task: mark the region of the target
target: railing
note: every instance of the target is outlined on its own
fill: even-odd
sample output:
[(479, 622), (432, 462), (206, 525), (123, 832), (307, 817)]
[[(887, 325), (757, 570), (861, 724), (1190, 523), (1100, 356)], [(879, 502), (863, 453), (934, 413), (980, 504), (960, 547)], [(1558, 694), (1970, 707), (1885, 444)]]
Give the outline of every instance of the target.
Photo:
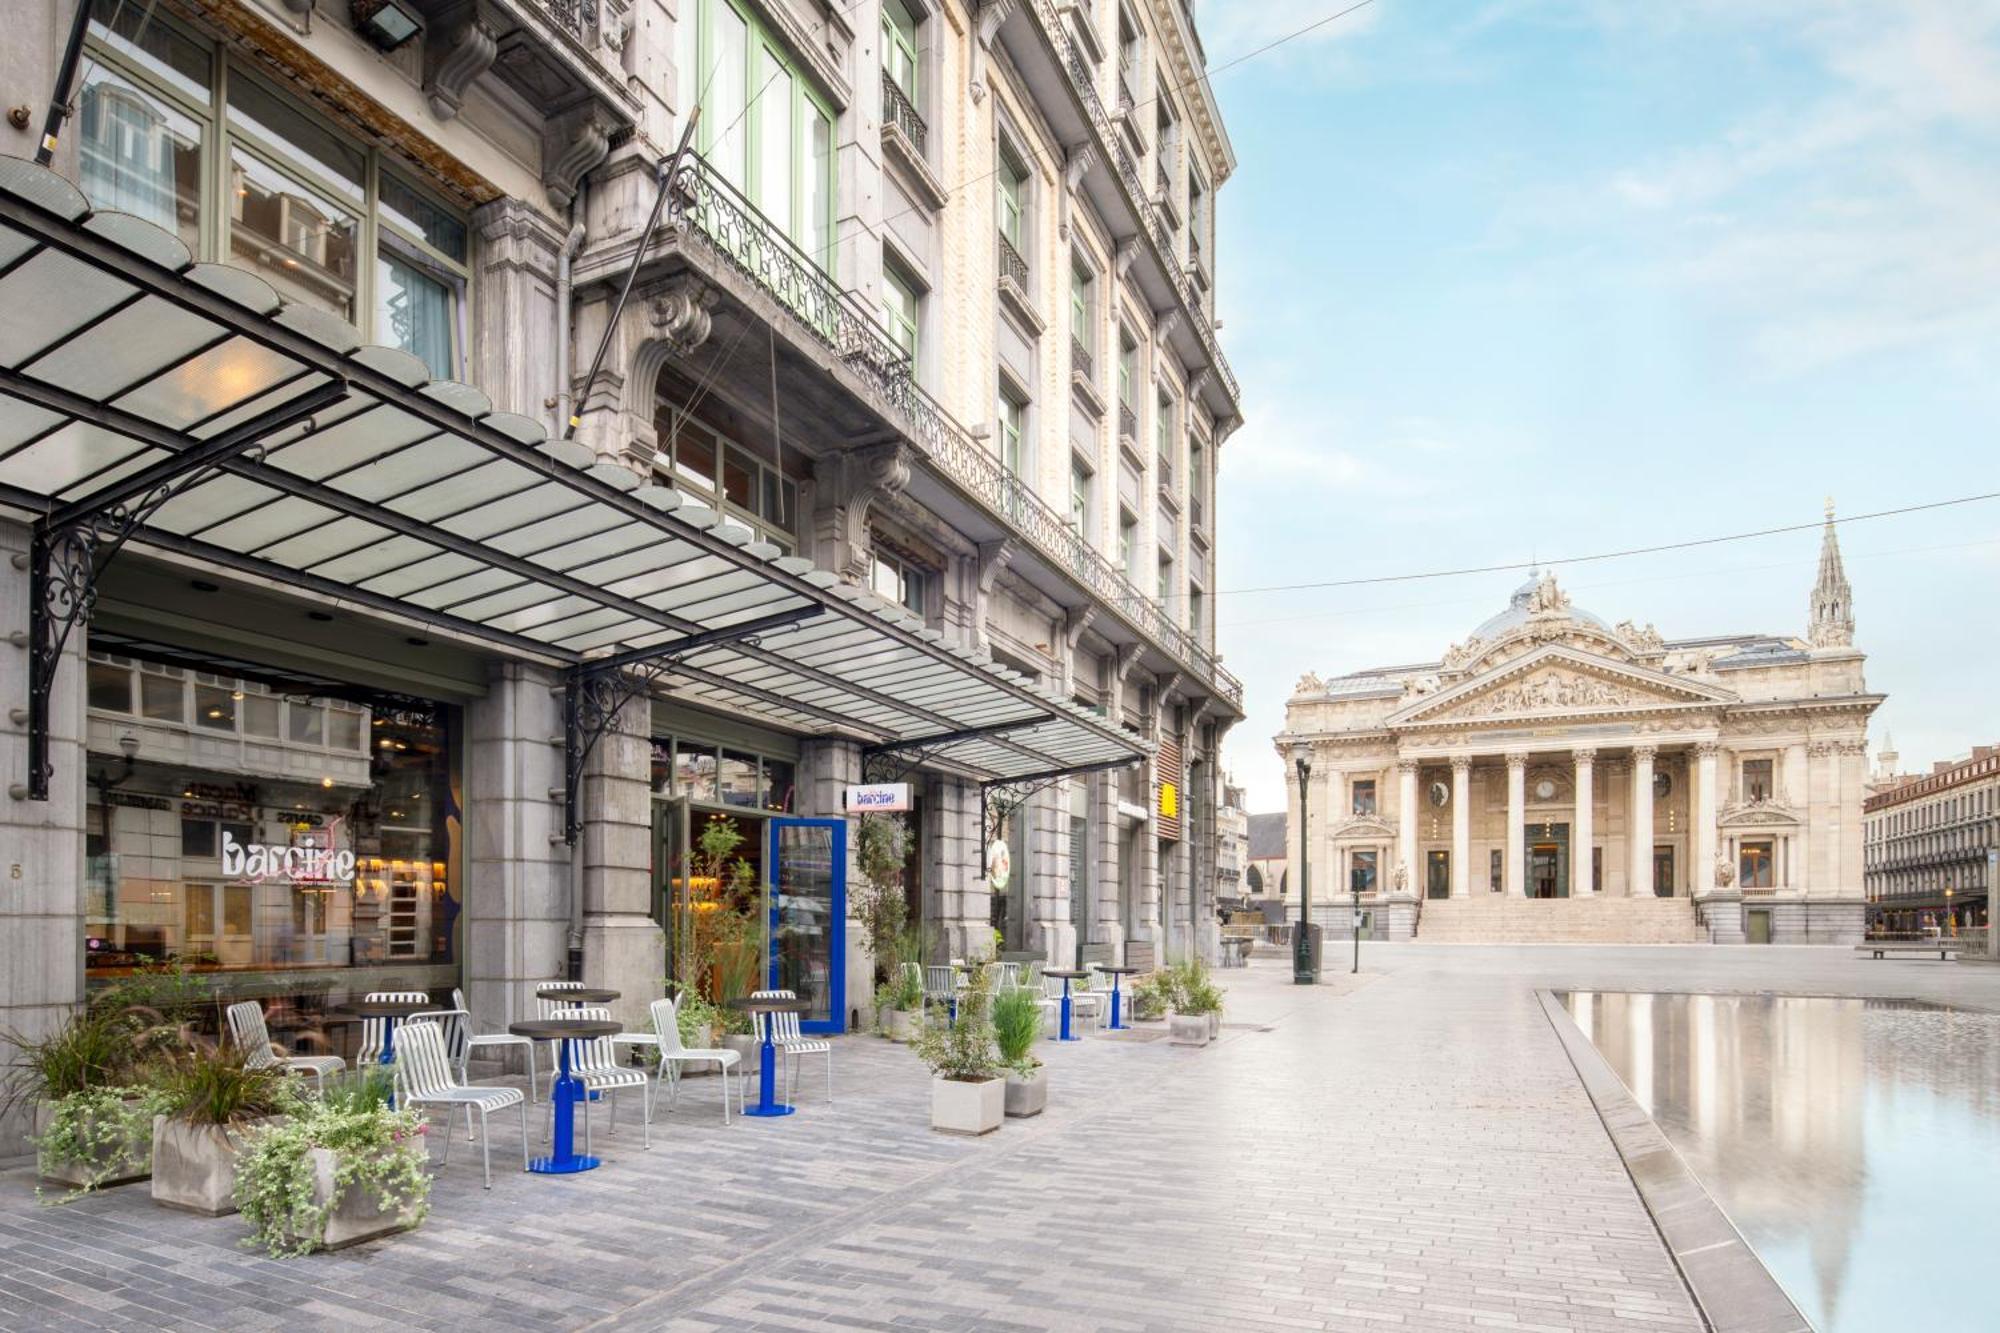
[(545, 11), (556, 25), (580, 40), (584, 40), (590, 28), (597, 22), (597, 0), (534, 0), (535, 4)]
[(1138, 434), (1138, 419), (1135, 410), (1127, 403), (1121, 401), (1119, 405), (1119, 429), (1122, 436), (1136, 441)]
[(883, 105), (885, 122), (896, 125), (908, 138), (918, 156), (924, 155), (927, 126), (908, 96), (885, 69), (882, 73)]
[[(1137, 172), (1126, 159), (1103, 157), (1107, 161), (1116, 160), (1127, 191), (1129, 202), (1153, 242), (1157, 260), (1176, 289), (1195, 332), (1233, 403), (1240, 403), (1240, 387), (1219, 346), (1210, 323), (1183, 271), (1172, 261), (1175, 253), (1171, 237), (1154, 210), (1144, 207), (1145, 197)], [(1058, 57), (1070, 75), (1073, 86), (1100, 139), (1100, 156), (1105, 155), (1116, 139), (1095, 89), (1091, 67), (1071, 40), (1050, 0), (1034, 0), (1034, 11)]]
[(1137, 178), (1137, 167), (1123, 139), (1118, 139), (1116, 143), (1116, 161), (1121, 173), (1132, 180)]
[(712, 245), (718, 257), (795, 315), (810, 334), (849, 365), (888, 414), (901, 421), (909, 441), (938, 468), (997, 513), (1006, 516), (1028, 541), (1174, 656), (1201, 673), (1228, 699), (1240, 705), (1243, 687), (1201, 642), (1168, 618), (1158, 602), (1138, 590), (1021, 479), (1008, 472), (989, 446), (978, 440), (913, 381), (909, 360), (859, 299), (843, 291), (827, 273), (698, 154), (683, 169), (672, 199), (672, 221)]
[(1093, 358), (1081, 340), (1072, 335), (1070, 342), (1071, 365), (1073, 373), (1088, 381), (1093, 380)]
[(1172, 192), (1170, 171), (1166, 159), (1166, 151), (1163, 145), (1156, 161), (1156, 177), (1158, 192), (1163, 198), (1171, 199)]
[(1024, 294), (1029, 290), (1029, 271), (1026, 261), (1005, 235), (996, 233), (998, 273), (999, 277), (1013, 280)]

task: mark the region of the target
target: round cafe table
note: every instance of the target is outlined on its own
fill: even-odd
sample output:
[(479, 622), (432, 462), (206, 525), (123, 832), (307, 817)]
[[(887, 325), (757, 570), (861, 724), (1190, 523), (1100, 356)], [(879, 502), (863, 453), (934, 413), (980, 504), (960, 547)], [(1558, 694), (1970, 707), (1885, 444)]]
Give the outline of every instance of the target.
[(1072, 969), (1056, 969), (1044, 968), (1041, 973), (1045, 977), (1054, 977), (1063, 980), (1063, 992), (1060, 1005), (1059, 1041), (1081, 1040), (1071, 1034), (1072, 1013), (1071, 984), (1073, 980), (1085, 978), (1089, 975), (1088, 971)]
[(593, 1169), (601, 1164), (597, 1157), (574, 1152), (574, 1125), (576, 1105), (585, 1100), (585, 1088), (572, 1072), (571, 1047), (574, 1041), (610, 1036), (622, 1031), (620, 1023), (607, 1020), (550, 1018), (517, 1022), (509, 1025), (511, 1035), (556, 1042), (559, 1053), (559, 1075), (551, 1089), (553, 1130), (550, 1154), (532, 1161), (528, 1170), (544, 1174), (571, 1174)]
[(1095, 970), (1112, 977), (1112, 990), (1108, 1030), (1120, 1030), (1129, 1026), (1121, 1022), (1121, 1003), (1120, 980), (1123, 976), (1137, 974), (1143, 970), (1135, 967), (1098, 964)]
[(543, 987), (536, 991), (537, 998), (547, 1001), (569, 1004), (573, 1007), (608, 1004), (620, 998), (621, 992), (613, 989), (599, 988), (565, 988)]
[[(744, 1110), (743, 1114), (750, 1116), (775, 1117), (793, 1114), (795, 1107), (776, 1100), (774, 1096), (775, 1072), (775, 1049), (772, 1037), (772, 1023), (763, 1023), (764, 1032), (760, 1050), (759, 1086), (760, 1090), (759, 1103)], [(793, 999), (739, 997), (728, 1002), (728, 1007), (755, 1016), (782, 1013), (806, 1013), (810, 1007), (805, 1001)]]

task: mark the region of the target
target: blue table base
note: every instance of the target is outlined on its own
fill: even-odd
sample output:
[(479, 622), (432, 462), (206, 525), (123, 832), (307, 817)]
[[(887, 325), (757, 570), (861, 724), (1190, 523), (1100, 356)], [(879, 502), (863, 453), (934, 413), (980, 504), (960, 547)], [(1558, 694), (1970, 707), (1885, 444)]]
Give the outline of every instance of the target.
[(1114, 974), (1111, 1001), (1110, 1020), (1108, 1024), (1108, 1030), (1122, 1030), (1127, 1026), (1121, 1022), (1121, 995), (1118, 985), (1118, 978)]
[(760, 1098), (758, 1103), (743, 1110), (743, 1115), (755, 1117), (779, 1117), (794, 1114), (796, 1107), (776, 1100), (774, 1084), (775, 1048), (768, 1036), (761, 1046), (759, 1078)]
[(560, 1075), (551, 1091), (553, 1129), (551, 1154), (530, 1162), (529, 1170), (540, 1174), (572, 1174), (594, 1169), (602, 1163), (598, 1157), (574, 1152), (575, 1107), (586, 1099), (587, 1093), (580, 1081), (570, 1071), (570, 1040), (558, 1041), (560, 1053)]
[(1081, 1041), (1080, 1037), (1072, 1035), (1072, 1004), (1069, 979), (1064, 977), (1064, 991), (1061, 999), (1059, 1041)]

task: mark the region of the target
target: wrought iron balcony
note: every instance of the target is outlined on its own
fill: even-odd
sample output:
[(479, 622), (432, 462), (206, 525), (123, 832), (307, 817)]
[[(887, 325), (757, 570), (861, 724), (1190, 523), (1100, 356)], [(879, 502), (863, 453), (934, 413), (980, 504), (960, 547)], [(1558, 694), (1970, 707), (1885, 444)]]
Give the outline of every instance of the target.
[(580, 40), (584, 40), (597, 21), (597, 0), (530, 0), (531, 4), (543, 10), (556, 25)]
[(904, 133), (919, 156), (924, 155), (927, 126), (906, 93), (885, 70), (882, 74), (883, 115), (886, 123), (893, 124)]
[(1171, 175), (1167, 159), (1167, 152), (1163, 144), (1156, 161), (1156, 178), (1158, 194), (1164, 198), (1171, 199), (1172, 194)]
[(1131, 112), (1137, 103), (1129, 81), (1127, 71), (1122, 65), (1117, 72), (1117, 82), (1120, 112)]
[(1182, 267), (1173, 260), (1176, 252), (1170, 232), (1154, 210), (1145, 207), (1146, 196), (1136, 169), (1125, 155), (1111, 156), (1116, 135), (1096, 91), (1091, 65), (1077, 48), (1055, 10), (1053, 0), (1033, 0), (1033, 12), (1069, 76), (1074, 89), (1099, 138), (1098, 149), (1102, 160), (1115, 162), (1127, 192), (1129, 204), (1153, 244), (1156, 260), (1177, 291), (1191, 326), (1233, 403), (1240, 403), (1240, 387), (1219, 346), (1211, 324)]
[(1073, 335), (1070, 341), (1071, 372), (1090, 382), (1093, 378), (1094, 363), (1091, 354), (1082, 341)]
[(1026, 294), (1029, 284), (1029, 272), (1027, 262), (1005, 235), (996, 233), (998, 264), (998, 276), (1003, 279), (1010, 279)]
[(883, 413), (899, 423), (908, 441), (939, 471), (1013, 525), (1029, 544), (1239, 707), (1243, 688), (1199, 639), (1172, 621), (1157, 601), (1141, 592), (1069, 524), (1068, 519), (1004, 466), (988, 444), (978, 439), (914, 382), (908, 360), (873, 315), (697, 154), (684, 167), (672, 197), (671, 220), (686, 234), (713, 249), (715, 256), (789, 311), (814, 339), (843, 360), (861, 379)]

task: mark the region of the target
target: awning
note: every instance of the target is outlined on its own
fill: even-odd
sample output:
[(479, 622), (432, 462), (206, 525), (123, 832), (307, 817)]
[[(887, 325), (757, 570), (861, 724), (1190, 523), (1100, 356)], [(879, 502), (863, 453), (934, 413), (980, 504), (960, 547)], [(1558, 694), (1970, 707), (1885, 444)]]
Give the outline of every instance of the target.
[(95, 568), (127, 542), (449, 632), (571, 670), (571, 768), (594, 737), (574, 701), (610, 678), (791, 731), (848, 737), (872, 746), (923, 743), (928, 764), (980, 781), (1143, 759), (1146, 749), (1130, 734), (979, 653), (949, 643), (907, 611), (746, 534), (575, 444), (549, 438), (536, 420), (499, 411), (474, 387), (432, 379), (414, 356), (361, 342), (355, 328), (323, 311), (281, 302), (258, 276), (225, 265), (195, 263), (179, 239), (132, 215), (96, 212), (68, 181), (27, 161), (0, 157), (0, 500), (35, 515), (30, 711), (32, 795), (46, 795), (47, 690), (69, 628), (88, 613)]

